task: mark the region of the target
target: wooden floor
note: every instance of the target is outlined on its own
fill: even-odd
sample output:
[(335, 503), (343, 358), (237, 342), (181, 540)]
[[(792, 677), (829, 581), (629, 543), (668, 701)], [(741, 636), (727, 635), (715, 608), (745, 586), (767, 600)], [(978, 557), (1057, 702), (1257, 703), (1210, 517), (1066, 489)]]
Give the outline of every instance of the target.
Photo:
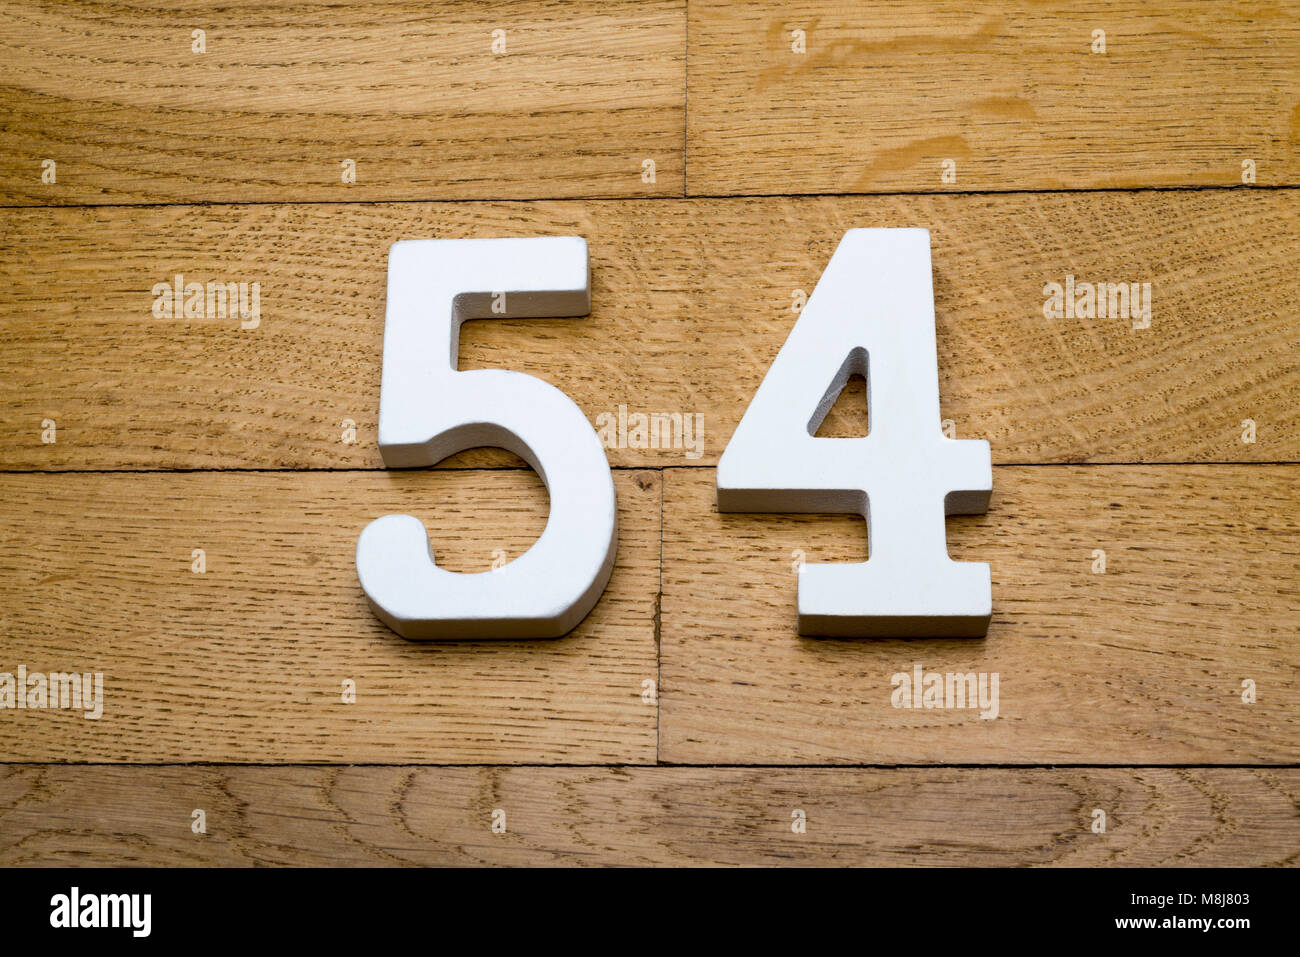
[[(1296, 865), (1300, 848), (1300, 2), (920, 3), (607, 2), (69, 3), (0, 1), (0, 673), (103, 672), (103, 717), (63, 708), (0, 711), (0, 864), (475, 864)], [(862, 561), (868, 541), (860, 518), (717, 513), (712, 468), (845, 229), (923, 225), (932, 236), (942, 414), (958, 437), (989, 439), (996, 468), (990, 512), (947, 522), (951, 555), (992, 564), (994, 621), (984, 640), (814, 640), (795, 634), (795, 568), (800, 561)], [(591, 251), (591, 316), (467, 324), (460, 368), (507, 367), (549, 380), (589, 416), (664, 412), (701, 417), (695, 447), (612, 447), (621, 543), (608, 591), (575, 633), (550, 642), (406, 643), (373, 618), (356, 579), (353, 549), (361, 527), (393, 510), (425, 519), (441, 565), (470, 572), (522, 553), (544, 528), (548, 497), (539, 479), (508, 452), (475, 449), (422, 472), (384, 471), (375, 440), (388, 246), (399, 238), (584, 235)], [(1044, 318), (1045, 284), (1077, 282), (1151, 283), (1149, 326), (1117, 318)], [(895, 707), (893, 675), (923, 672), (998, 674), (997, 711)], [(261, 318), (156, 315), (154, 284), (258, 282)], [(820, 433), (850, 435), (866, 421), (863, 389), (847, 388)]]

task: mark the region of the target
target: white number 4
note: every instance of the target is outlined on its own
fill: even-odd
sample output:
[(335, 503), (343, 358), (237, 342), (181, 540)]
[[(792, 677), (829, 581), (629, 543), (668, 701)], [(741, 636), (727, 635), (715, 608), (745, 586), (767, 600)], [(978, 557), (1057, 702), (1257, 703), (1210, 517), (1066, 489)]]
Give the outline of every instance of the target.
[[(951, 561), (946, 550), (944, 515), (986, 512), (992, 488), (991, 453), (986, 440), (951, 440), (941, 433), (929, 233), (926, 229), (855, 229), (847, 231), (732, 437), (717, 467), (718, 508), (727, 512), (861, 513), (868, 522), (869, 560), (859, 563), (801, 565), (798, 581), (799, 634), (871, 637), (960, 637), (985, 635), (991, 618), (991, 578), (988, 564)], [(849, 376), (863, 374), (868, 386), (868, 435), (862, 438), (819, 438), (814, 435)]]

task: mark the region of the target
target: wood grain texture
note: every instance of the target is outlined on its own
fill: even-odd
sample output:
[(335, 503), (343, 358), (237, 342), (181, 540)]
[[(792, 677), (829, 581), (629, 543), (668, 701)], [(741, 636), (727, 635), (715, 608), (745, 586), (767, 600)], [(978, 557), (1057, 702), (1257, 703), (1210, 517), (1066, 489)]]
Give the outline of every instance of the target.
[[(98, 721), (69, 710), (5, 710), (0, 725), (0, 754), (12, 761), (179, 762), (653, 762), (656, 748), (656, 707), (642, 702), (642, 681), (656, 677), (660, 478), (655, 472), (616, 473), (621, 547), (609, 586), (594, 610), (572, 634), (554, 641), (413, 643), (396, 636), (374, 617), (355, 578), (354, 545), (363, 525), (385, 513), (408, 513), (426, 520), (440, 563), (455, 571), (487, 571), (498, 548), (515, 559), (542, 533), (547, 507), (545, 488), (532, 472), (391, 472), (0, 476), (3, 542), (0, 546), (0, 633), (5, 636), (2, 672), (103, 672), (105, 706)], [(194, 548), (206, 551), (206, 573), (191, 571)], [(343, 680), (356, 682), (356, 703), (342, 702)]]
[[(1300, 1), (992, 3), (671, 0), (321, 3), (0, 0), (0, 672), (103, 672), (105, 712), (0, 708), (0, 865), (759, 865), (1295, 866), (1300, 860), (1300, 691), (1294, 653), (1300, 605), (1300, 55)], [(990, 439), (997, 464), (991, 511), (948, 522), (950, 554), (993, 567), (995, 620), (986, 640), (837, 641), (796, 636), (794, 563), (866, 558), (860, 517), (716, 513), (712, 469), (846, 228), (917, 225), (931, 230), (942, 411), (960, 437)], [(621, 441), (613, 448), (621, 543), (608, 591), (576, 632), (557, 641), (407, 643), (374, 619), (355, 577), (356, 535), (375, 516), (406, 511), (426, 521), (440, 565), (467, 572), (522, 553), (545, 527), (548, 499), (539, 478), (502, 450), (471, 450), (421, 472), (385, 472), (376, 445), (387, 248), (397, 239), (581, 234), (592, 253), (591, 316), (468, 323), (461, 336), (461, 368), (510, 368), (546, 379), (574, 398), (590, 421), (655, 413), (702, 417), (698, 451)], [(1119, 318), (1045, 318), (1045, 284), (1075, 281), (1152, 284), (1150, 328)], [(998, 673), (997, 711), (892, 707), (895, 673)], [(246, 330), (237, 315), (156, 316), (154, 285), (185, 281), (258, 284), (261, 322)], [(854, 434), (866, 393), (854, 383), (825, 421), (822, 435)], [(1258, 189), (1242, 186), (1242, 160), (1254, 161)], [(807, 30), (807, 53), (790, 52), (792, 29)], [(1107, 53), (1088, 52), (1096, 28), (1107, 31)], [(191, 833), (193, 809), (206, 811), (208, 834)], [(791, 833), (793, 809), (807, 812), (807, 834)], [(1093, 809), (1107, 811), (1107, 833), (1091, 833)]]
[[(690, 460), (682, 448), (610, 448), (611, 464), (634, 467), (714, 464), (794, 322), (792, 290), (811, 292), (845, 229), (862, 226), (923, 226), (931, 229), (942, 408), (960, 436), (988, 438), (997, 462), (1300, 461), (1300, 327), (1293, 318), (1300, 291), (1300, 190), (451, 204), (251, 206), (10, 210), (0, 252), (0, 469), (380, 468), (375, 440), (388, 245), (403, 238), (577, 234), (589, 239), (594, 305), (588, 318), (471, 322), (462, 333), (461, 368), (504, 367), (538, 375), (571, 395), (596, 426), (601, 414), (671, 412), (702, 416), (701, 456)], [(188, 282), (259, 282), (262, 324), (245, 331), (237, 318), (154, 318), (152, 288), (179, 274)], [(1078, 281), (1151, 284), (1151, 328), (1136, 331), (1127, 319), (1046, 319), (1044, 285)], [(503, 452), (469, 452), (451, 465), (519, 464)], [(358, 423), (356, 444), (342, 443), (344, 418)], [(57, 442), (43, 445), (41, 422), (57, 422)], [(1256, 421), (1257, 442), (1243, 444), (1241, 422)]]
[[(615, 865), (1240, 866), (1295, 865), (1300, 856), (1300, 771), (1293, 769), (1024, 769), (402, 768), (8, 766), (0, 769), (0, 863), (7, 865), (157, 865), (214, 866), (287, 865)], [(207, 834), (191, 833), (191, 812), (200, 807), (206, 814)], [(1106, 834), (1091, 833), (1094, 808), (1107, 811)], [(792, 833), (792, 810), (805, 811), (807, 833)], [(490, 831), (493, 810), (505, 811), (506, 833)]]
[[(996, 467), (989, 514), (948, 520), (949, 553), (954, 560), (987, 561), (993, 575), (993, 621), (986, 639), (904, 640), (809, 639), (796, 635), (796, 561), (864, 561), (868, 543), (862, 518), (717, 513), (712, 473), (698, 470), (665, 471), (659, 758), (670, 763), (1079, 763), (1092, 764), (1295, 763), (1300, 756), (1300, 694), (1293, 652), (1300, 609), (1300, 466)], [(999, 674), (997, 718), (981, 719), (979, 709), (894, 707), (894, 674), (912, 675), (917, 664), (926, 672)], [(1093, 574), (1094, 549), (1105, 550), (1106, 573)], [(1257, 702), (1242, 702), (1244, 679), (1255, 681)]]
[[(681, 195), (683, 191), (685, 4), (679, 0), (565, 2), (530, 0), (488, 6), (443, 0), (373, 0), (355, 5), (296, 0), (271, 3), (205, 0), (66, 3), (23, 0), (0, 5), (0, 92), (6, 107), (0, 130), (0, 204), (44, 204), (490, 198)], [(56, 161), (57, 182), (42, 182), (42, 160)], [(205, 29), (206, 53), (192, 52), (194, 29)], [(493, 53), (493, 30), (505, 30), (505, 54)], [(343, 160), (355, 161), (355, 184), (343, 183)], [(654, 182), (643, 182), (644, 159), (656, 163)]]
[[(694, 195), (1241, 185), (1243, 160), (1254, 160), (1258, 185), (1300, 182), (1300, 6), (1293, 1), (1226, 3), (1184, 0), (1157, 4), (1038, 2), (936, 4), (922, 0), (882, 0), (868, 4), (813, 0), (777, 4), (692, 0), (689, 7), (687, 188)], [(1105, 30), (1106, 53), (1091, 52), (1095, 29)], [(955, 183), (941, 180), (941, 162), (955, 160)], [(795, 29), (806, 32), (806, 54), (792, 52)]]

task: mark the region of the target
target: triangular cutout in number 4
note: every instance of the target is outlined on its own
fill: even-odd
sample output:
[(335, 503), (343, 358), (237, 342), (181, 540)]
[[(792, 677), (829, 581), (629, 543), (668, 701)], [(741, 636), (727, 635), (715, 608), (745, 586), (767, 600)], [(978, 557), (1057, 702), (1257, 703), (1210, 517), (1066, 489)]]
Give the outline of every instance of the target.
[[(986, 512), (992, 485), (991, 452), (986, 440), (950, 440), (941, 432), (929, 233), (924, 229), (853, 229), (844, 236), (726, 448), (716, 471), (719, 511), (857, 513), (868, 521), (869, 559), (863, 563), (802, 565), (798, 582), (798, 617), (800, 634), (869, 637), (978, 637), (986, 634), (991, 618), (991, 578), (988, 564), (951, 561), (946, 550), (944, 515)], [(825, 384), (840, 376), (846, 357), (860, 353), (870, 365), (870, 434), (861, 438), (821, 438), (807, 416), (809, 408), (827, 412)]]
[[(864, 437), (870, 434), (870, 386), (868, 357), (865, 349), (856, 346), (845, 359), (808, 423), (808, 433), (816, 437)], [(863, 384), (859, 395), (855, 380), (861, 380)], [(837, 411), (842, 404), (845, 409)]]

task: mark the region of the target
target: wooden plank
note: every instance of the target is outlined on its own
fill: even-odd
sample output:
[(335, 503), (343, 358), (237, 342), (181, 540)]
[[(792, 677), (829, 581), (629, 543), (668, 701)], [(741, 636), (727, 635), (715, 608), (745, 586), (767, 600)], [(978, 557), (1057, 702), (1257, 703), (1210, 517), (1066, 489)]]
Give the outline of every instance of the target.
[[(948, 521), (949, 553), (954, 560), (988, 561), (993, 575), (993, 622), (986, 639), (906, 640), (834, 640), (797, 637), (795, 562), (863, 561), (868, 547), (861, 518), (717, 513), (712, 474), (701, 470), (665, 471), (659, 754), (663, 761), (689, 763), (1260, 763), (1296, 763), (1300, 755), (1300, 694), (1293, 654), (1300, 599), (1300, 466), (996, 467), (990, 512)], [(895, 675), (913, 676), (918, 665), (926, 673), (999, 675), (997, 708), (908, 708)], [(1243, 680), (1255, 682), (1256, 703), (1243, 702)], [(1105, 573), (1094, 573), (1096, 548), (1105, 551)]]
[[(1242, 185), (1244, 160), (1252, 160), (1257, 184), (1300, 183), (1300, 7), (1295, 2), (1232, 4), (1185, 0), (1154, 5), (1108, 2), (1081, 7), (1063, 0), (938, 5), (922, 0), (879, 0), (868, 5), (812, 0), (781, 4), (694, 0), (689, 5), (687, 192), (698, 195)], [(795, 53), (794, 29), (806, 32), (806, 53)], [(1105, 53), (1092, 52), (1097, 29), (1105, 31)], [(953, 160), (955, 181), (944, 182), (943, 161)]]
[[(220, 767), (10, 766), (0, 768), (0, 863), (9, 866), (74, 865), (250, 866), (255, 865), (681, 865), (1250, 866), (1295, 864), (1300, 853), (1300, 771), (1293, 769), (877, 769)], [(206, 834), (191, 832), (194, 809), (205, 811)], [(1094, 808), (1106, 811), (1106, 833), (1092, 832)], [(805, 811), (806, 832), (792, 832), (793, 810)], [(505, 812), (505, 833), (490, 830), (495, 810)]]
[[(129, 5), (21, 0), (0, 5), (0, 83), (7, 115), (0, 133), (0, 203), (13, 205), (101, 203), (327, 201), (676, 195), (683, 194), (685, 11), (682, 0), (565, 2), (528, 0), (490, 9), (453, 0), (370, 0), (356, 5), (305, 1)], [(41, 179), (46, 158), (56, 161), (54, 184)], [(204, 53), (194, 53), (195, 29), (205, 30)], [(495, 30), (504, 30), (505, 53), (494, 53)], [(345, 183), (342, 163), (355, 163), (355, 183)], [(646, 158), (655, 162), (653, 183), (642, 177)]]
[[(304, 468), (381, 467), (375, 440), (388, 245), (404, 237), (580, 234), (588, 238), (592, 258), (593, 310), (589, 318), (472, 322), (463, 331), (461, 368), (506, 367), (540, 376), (571, 395), (597, 427), (607, 415), (666, 412), (703, 417), (697, 460), (683, 448), (635, 448), (634, 433), (608, 452), (614, 466), (712, 465), (794, 323), (792, 290), (811, 292), (846, 227), (927, 225), (932, 231), (942, 404), (959, 436), (988, 438), (999, 463), (1082, 461), (1300, 461), (1300, 332), (1291, 305), (1300, 299), (1299, 191), (1177, 192), (500, 204), (332, 205), (13, 210), (0, 253), (0, 469)], [(1044, 319), (1045, 285), (1069, 276), (1084, 282), (1151, 282), (1151, 328), (1136, 331), (1128, 319)], [(246, 331), (237, 318), (155, 318), (153, 287), (179, 274), (188, 282), (259, 282), (260, 326)], [(454, 461), (462, 465), (519, 464), (502, 453), (480, 451)], [(1257, 442), (1244, 445), (1242, 421), (1257, 423)], [(343, 444), (345, 418), (357, 423), (357, 443)], [(46, 418), (57, 423), (55, 444), (41, 442)]]
[[(544, 529), (546, 491), (531, 471), (396, 473), (240, 473), (0, 476), (4, 539), (0, 547), (0, 632), (6, 637), (2, 671), (103, 673), (103, 709), (98, 720), (68, 709), (6, 710), (0, 724), (0, 752), (10, 761), (176, 762), (650, 762), (656, 754), (656, 707), (642, 701), (642, 681), (655, 678), (660, 482), (655, 472), (617, 473), (621, 549), (608, 589), (589, 617), (570, 636), (552, 641), (413, 643), (397, 637), (372, 615), (355, 576), (356, 537), (369, 520), (395, 511), (437, 521), (433, 542), (441, 564), (456, 571), (487, 570), (499, 550), (517, 558)], [(206, 572), (191, 570), (195, 548), (206, 550)], [(343, 681), (355, 681), (356, 703), (343, 703)]]

